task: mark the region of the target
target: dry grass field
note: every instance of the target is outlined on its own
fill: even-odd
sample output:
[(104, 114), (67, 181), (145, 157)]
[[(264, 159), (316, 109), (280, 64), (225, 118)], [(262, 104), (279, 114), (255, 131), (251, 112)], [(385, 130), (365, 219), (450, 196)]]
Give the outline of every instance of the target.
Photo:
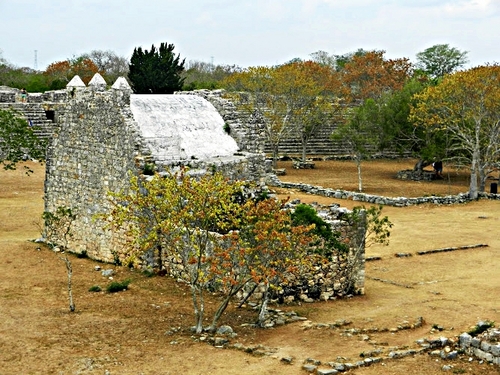
[[(43, 166), (35, 165), (35, 173), (29, 177), (21, 170), (0, 172), (0, 374), (284, 374), (305, 374), (302, 365), (308, 357), (322, 362), (321, 369), (341, 357), (355, 363), (363, 352), (379, 350), (384, 357), (393, 349), (417, 348), (415, 341), (421, 338), (458, 335), (480, 320), (500, 321), (500, 275), (497, 264), (500, 253), (500, 202), (483, 200), (459, 206), (442, 206), (428, 205), (402, 208), (384, 207), (383, 212), (394, 224), (389, 247), (375, 246), (367, 249), (367, 256), (380, 256), (382, 260), (366, 262), (366, 295), (343, 300), (278, 307), (284, 310), (293, 310), (309, 319), (309, 323), (295, 323), (268, 330), (254, 329), (242, 325), (254, 321), (255, 312), (230, 306), (221, 323), (232, 325), (238, 335), (231, 342), (251, 346), (263, 345), (271, 355), (256, 356), (234, 349), (217, 348), (195, 340), (188, 329), (193, 323), (191, 302), (187, 288), (166, 277), (148, 277), (138, 272), (71, 256), (76, 312), (69, 313), (65, 265), (56, 254), (29, 241), (40, 236), (37, 223), (43, 211)], [(446, 180), (423, 183), (395, 180), (397, 170), (412, 168), (412, 161), (372, 161), (363, 164), (365, 192), (393, 196), (443, 195), (467, 190), (467, 174), (448, 169)], [(499, 374), (499, 368), (461, 356), (455, 361), (445, 361), (427, 354), (419, 354), (401, 359), (385, 359), (380, 363), (350, 371), (355, 374), (443, 374), (442, 365), (451, 365), (450, 374)], [(354, 162), (319, 162), (315, 170), (290, 170), (282, 179), (336, 188), (356, 189), (357, 181)], [(131, 279), (129, 290), (114, 294), (88, 292), (90, 286), (99, 285), (104, 289), (110, 281), (94, 269), (96, 265), (115, 270), (114, 280)], [(412, 323), (421, 317), (425, 320), (421, 328), (360, 335), (346, 335), (345, 328), (393, 328), (405, 321)], [(357, 202), (332, 200), (291, 191), (278, 191), (279, 195), (327, 204), (335, 202), (351, 208)], [(415, 255), (416, 250), (487, 243), (487, 247), (421, 256)], [(351, 320), (350, 326), (339, 328), (307, 328), (308, 324), (336, 322), (341, 319)], [(411, 253), (412, 257), (398, 258), (393, 255), (400, 252)], [(215, 295), (207, 300), (209, 311), (214, 305)], [(286, 364), (280, 360), (285, 357), (293, 357), (292, 364)], [(434, 332), (433, 326), (441, 326), (444, 330)]]

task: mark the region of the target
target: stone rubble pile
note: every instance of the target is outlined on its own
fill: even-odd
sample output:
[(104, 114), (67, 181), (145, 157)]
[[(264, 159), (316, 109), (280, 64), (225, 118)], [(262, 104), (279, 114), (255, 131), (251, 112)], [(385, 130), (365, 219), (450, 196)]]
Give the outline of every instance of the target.
[[(295, 312), (286, 312), (276, 309), (269, 309), (269, 321), (275, 320), (275, 324), (269, 327), (301, 321), (302, 330), (317, 329), (334, 329), (341, 330), (343, 335), (351, 336), (360, 335), (362, 340), (376, 346), (374, 350), (361, 352), (357, 360), (350, 358), (338, 356), (333, 361), (323, 361), (312, 358), (305, 359), (301, 367), (305, 372), (323, 375), (338, 374), (392, 360), (401, 359), (410, 356), (423, 355), (427, 354), (438, 359), (449, 362), (443, 365), (443, 371), (453, 370), (453, 361), (464, 355), (472, 356), (467, 360), (472, 361), (474, 356), (479, 362), (486, 362), (496, 365), (500, 365), (500, 329), (493, 328), (489, 322), (479, 322), (475, 329), (486, 327), (491, 327), (480, 334), (463, 333), (459, 336), (449, 337), (433, 335), (416, 341), (417, 347), (413, 348), (393, 346), (388, 348), (387, 343), (378, 343), (372, 340), (368, 334), (384, 332), (396, 333), (404, 330), (421, 328), (425, 322), (421, 316), (413, 322), (405, 321), (398, 323), (394, 328), (348, 328), (352, 321), (341, 319), (331, 323), (313, 323), (306, 318), (298, 316)], [(221, 326), (214, 336), (204, 334), (195, 339), (212, 345), (216, 347), (239, 350), (254, 356), (275, 356), (279, 349), (268, 347), (259, 344), (245, 345), (239, 342), (230, 343), (237, 335), (230, 326)], [(279, 359), (283, 365), (292, 365), (296, 358), (286, 356)], [(432, 327), (431, 334), (445, 329), (440, 326), (436, 328)]]
[(459, 338), (459, 348), (469, 355), (474, 356), (488, 362), (492, 363), (496, 365), (500, 365), (500, 329), (495, 328), (491, 328), (486, 331), (474, 337), (468, 333), (461, 334)]

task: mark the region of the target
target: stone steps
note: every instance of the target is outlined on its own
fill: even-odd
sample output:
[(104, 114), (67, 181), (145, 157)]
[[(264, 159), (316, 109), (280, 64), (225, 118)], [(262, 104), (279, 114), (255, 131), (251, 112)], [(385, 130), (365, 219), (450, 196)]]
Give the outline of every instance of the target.
[(6, 110), (9, 109), (13, 109), (18, 112), (24, 115), (27, 121), (31, 120), (32, 124), (36, 127), (33, 132), (40, 138), (49, 139), (53, 135), (55, 128), (56, 124), (51, 120), (47, 119), (46, 113), (42, 105), (38, 103), (0, 103), (0, 109)]
[[(318, 129), (314, 137), (307, 142), (307, 155), (332, 155), (347, 154), (341, 142), (331, 140), (330, 137), (337, 125), (336, 123), (330, 123), (324, 125), (322, 128)], [(281, 155), (300, 155), (302, 152), (302, 145), (300, 140), (295, 134), (291, 134), (286, 137), (280, 142), (279, 151)], [(271, 153), (272, 150), (268, 142), (266, 142), (265, 149), (266, 153)]]

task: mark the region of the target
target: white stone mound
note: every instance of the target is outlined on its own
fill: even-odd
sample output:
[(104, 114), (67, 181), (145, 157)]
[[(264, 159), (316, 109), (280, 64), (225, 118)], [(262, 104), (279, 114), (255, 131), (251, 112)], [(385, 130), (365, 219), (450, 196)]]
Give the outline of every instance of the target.
[(195, 95), (131, 95), (130, 106), (135, 119), (155, 159), (161, 162), (168, 162), (178, 160), (205, 160), (220, 157), (231, 156), (239, 150), (235, 140), (224, 131), (224, 120), (212, 104), (203, 98)]

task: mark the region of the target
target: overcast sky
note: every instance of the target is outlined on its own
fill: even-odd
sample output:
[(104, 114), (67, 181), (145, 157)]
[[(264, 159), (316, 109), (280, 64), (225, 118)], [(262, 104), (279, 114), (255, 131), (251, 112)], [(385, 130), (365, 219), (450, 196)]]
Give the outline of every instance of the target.
[(446, 44), (469, 53), (470, 66), (500, 61), (500, 0), (86, 0), (0, 0), (0, 48), (3, 58), (17, 66), (35, 67), (35, 49), (37, 57), (37, 68), (43, 70), (52, 62), (64, 60), (94, 50), (110, 50), (128, 59), (136, 46), (148, 49), (163, 42), (173, 43), (181, 58), (224, 64), (235, 64), (243, 67), (283, 63), (295, 57), (306, 59), (311, 53), (321, 50), (333, 54), (343, 54), (360, 48), (385, 50), (388, 58), (408, 57), (415, 62), (415, 54), (435, 44)]

